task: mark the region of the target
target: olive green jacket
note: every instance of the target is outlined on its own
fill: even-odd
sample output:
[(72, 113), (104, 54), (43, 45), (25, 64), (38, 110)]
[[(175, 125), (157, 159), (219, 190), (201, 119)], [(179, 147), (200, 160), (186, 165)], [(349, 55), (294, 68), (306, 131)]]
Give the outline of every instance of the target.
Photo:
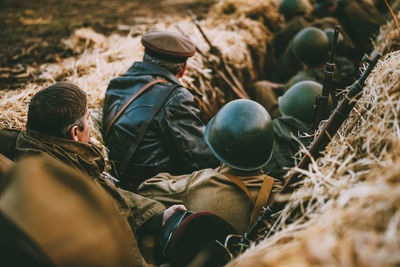
[[(164, 205), (158, 202), (124, 190), (116, 187), (110, 179), (103, 173), (105, 162), (100, 151), (95, 145), (43, 135), (33, 131), (21, 132), (17, 139), (15, 151), (16, 156), (19, 157), (26, 155), (36, 155), (44, 153), (67, 164), (80, 170), (88, 175), (100, 184), (108, 193), (110, 199), (119, 210), (121, 215), (124, 216), (130, 225), (133, 234), (136, 238), (136, 231), (154, 216), (162, 213), (165, 209)], [(140, 252), (137, 256), (137, 261), (139, 266), (145, 264)], [(136, 246), (135, 250), (139, 251)]]
[[(263, 175), (261, 171), (249, 172), (241, 172), (233, 169), (223, 164), (219, 169), (204, 169), (187, 175), (175, 176), (165, 173), (161, 173), (156, 176), (145, 181), (140, 185), (137, 192), (142, 195), (159, 201), (168, 206), (175, 204), (183, 204), (190, 210), (197, 212), (212, 212), (228, 221), (238, 233), (243, 233), (248, 229), (251, 215), (250, 205), (250, 201), (247, 195), (237, 186), (229, 180), (225, 174), (229, 173), (240, 179), (245, 184), (253, 198), (256, 198), (263, 181)], [(275, 182), (272, 191), (276, 193), (279, 184)]]

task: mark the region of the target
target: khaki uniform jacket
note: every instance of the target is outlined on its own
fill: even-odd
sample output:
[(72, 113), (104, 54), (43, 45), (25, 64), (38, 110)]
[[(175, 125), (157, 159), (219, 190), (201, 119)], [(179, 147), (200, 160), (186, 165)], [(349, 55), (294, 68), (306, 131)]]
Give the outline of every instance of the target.
[[(99, 149), (92, 144), (88, 144), (60, 138), (43, 135), (33, 131), (21, 132), (17, 139), (16, 146), (16, 154), (18, 158), (25, 155), (35, 155), (46, 154), (71, 166), (85, 173), (103, 187), (108, 193), (110, 200), (116, 207), (120, 211), (120, 215), (124, 217), (129, 224), (132, 231), (132, 236), (137, 239), (136, 231), (154, 216), (162, 213), (165, 209), (164, 205), (158, 202), (124, 190), (116, 187), (110, 179), (108, 179), (104, 172), (105, 162)], [(132, 250), (135, 251), (137, 266), (144, 266), (145, 262), (136, 243)]]
[[(249, 173), (240, 172), (229, 167), (223, 164), (219, 169), (204, 169), (187, 175), (175, 176), (165, 173), (161, 173), (154, 177), (147, 180), (140, 185), (137, 192), (142, 195), (159, 201), (168, 206), (175, 204), (183, 204), (190, 210), (197, 212), (212, 212), (228, 221), (235, 229), (239, 233), (244, 233), (249, 227), (251, 213), (250, 206), (250, 201), (247, 195), (239, 187), (229, 180), (226, 174), (233, 174), (233, 176), (240, 179), (247, 187), (254, 199), (256, 199), (265, 176), (260, 171)], [(279, 185), (274, 183), (272, 191), (277, 191)]]

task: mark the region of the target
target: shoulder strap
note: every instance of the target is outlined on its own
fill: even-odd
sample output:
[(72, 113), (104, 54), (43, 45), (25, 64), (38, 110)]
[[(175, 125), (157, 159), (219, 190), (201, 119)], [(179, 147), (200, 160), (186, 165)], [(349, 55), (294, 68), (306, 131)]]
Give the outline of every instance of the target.
[(103, 140), (106, 140), (108, 136), (110, 130), (115, 121), (119, 118), (128, 106), (139, 96), (145, 91), (153, 85), (159, 83), (169, 83), (169, 82), (163, 79), (155, 79), (157, 80), (153, 80), (146, 84), (141, 88), (133, 95), (131, 97), (122, 107), (114, 116), (109, 123), (106, 129)]
[(258, 195), (255, 201), (248, 189), (246, 185), (241, 180), (237, 178), (232, 174), (228, 173), (224, 173), (224, 174), (229, 180), (240, 188), (248, 196), (250, 203), (250, 209), (251, 213), (249, 226), (250, 225), (251, 226), (261, 210), (266, 204), (271, 193), (273, 184), (274, 182), (274, 178), (270, 176), (266, 175), (263, 175), (263, 182)]
[(158, 100), (152, 108), (147, 114), (145, 119), (140, 126), (136, 137), (133, 141), (125, 157), (120, 170), (121, 178), (127, 169), (130, 162), (134, 154), (137, 149), (139, 144), (147, 130), (151, 122), (154, 117), (159, 111), (164, 104), (168, 97), (174, 90), (175, 88), (181, 86), (178, 84), (171, 84), (167, 89), (162, 91), (158, 96)]
[(264, 179), (255, 203), (250, 220), (250, 226), (254, 224), (253, 223), (259, 214), (261, 210), (264, 206), (266, 206), (268, 200), (271, 193), (274, 182), (275, 181), (273, 177), (267, 175), (263, 175)]
[(250, 203), (250, 210), (253, 210), (255, 202), (254, 199), (246, 186), (241, 180), (235, 177), (235, 175), (228, 173), (224, 173), (224, 177), (225, 175), (230, 181), (236, 185), (248, 196)]

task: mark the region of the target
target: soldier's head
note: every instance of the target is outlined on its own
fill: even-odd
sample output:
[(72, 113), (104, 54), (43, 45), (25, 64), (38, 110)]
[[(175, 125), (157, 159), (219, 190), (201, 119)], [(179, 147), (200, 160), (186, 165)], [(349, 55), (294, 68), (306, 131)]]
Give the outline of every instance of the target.
[(312, 81), (302, 81), (297, 83), (288, 89), (284, 94), (284, 95), (278, 98), (279, 107), (280, 111), (283, 116), (288, 116), (293, 117), (303, 122), (309, 126), (312, 124), (314, 116), (314, 106), (316, 97), (321, 94), (322, 90), (322, 85), (316, 82)]
[(27, 125), (26, 126), (27, 130), (33, 130), (46, 135), (88, 143), (90, 133), (89, 112), (87, 102), (86, 93), (74, 84), (61, 82), (63, 83), (56, 83), (36, 93), (31, 100), (29, 105)]
[(264, 166), (271, 156), (273, 141), (273, 130), (272, 121), (270, 116), (263, 106), (254, 101), (250, 100), (241, 99), (232, 101), (222, 107), (220, 111), (212, 119), (208, 124), (205, 133), (205, 140), (213, 153), (220, 161), (232, 168), (243, 171), (251, 171), (256, 170)]
[(282, 1), (279, 8), (279, 13), (283, 15), (284, 16), (286, 21), (290, 21), (293, 18), (297, 16), (301, 16), (310, 12), (312, 8), (312, 7), (308, 0), (282, 0)]
[(143, 35), (142, 40), (141, 40), (145, 50), (143, 61), (155, 64), (165, 68), (178, 77), (182, 77), (186, 67), (186, 63), (187, 59), (195, 54), (196, 48), (192, 41), (188, 38), (177, 33), (164, 31), (149, 31)]
[(300, 31), (293, 39), (291, 43), (291, 49), (294, 55), (306, 66), (310, 68), (320, 67), (324, 65), (328, 56), (329, 50), (329, 41), (327, 36), (325, 32), (320, 29), (313, 27), (307, 27)]

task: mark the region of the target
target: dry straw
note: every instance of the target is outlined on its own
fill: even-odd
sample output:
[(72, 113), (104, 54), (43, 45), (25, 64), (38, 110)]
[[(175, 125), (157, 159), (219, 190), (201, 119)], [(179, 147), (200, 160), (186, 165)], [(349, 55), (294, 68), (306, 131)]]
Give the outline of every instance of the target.
[[(27, 104), (34, 93), (41, 88), (57, 81), (71, 81), (86, 91), (93, 116), (96, 123), (100, 122), (102, 104), (107, 86), (111, 79), (124, 73), (134, 61), (141, 60), (143, 53), (143, 48), (140, 43), (141, 36), (123, 36), (116, 34), (106, 37), (86, 28), (78, 30), (68, 39), (63, 42), (80, 55), (76, 57), (64, 59), (54, 64), (46, 64), (40, 67), (40, 78), (46, 82), (39, 84), (29, 84), (24, 88), (17, 90), (3, 90), (0, 95), (0, 104), (3, 110), (0, 121), (0, 127), (7, 127), (23, 129), (26, 119)], [(277, 21), (275, 7), (270, 3), (274, 1), (253, 0), (247, 1), (248, 7), (241, 1), (220, 1), (210, 12), (206, 19), (200, 22), (209, 38), (214, 45), (220, 48), (224, 56), (242, 83), (246, 85), (251, 81), (258, 78), (264, 69), (264, 56), (268, 51), (267, 47), (271, 42), (271, 35), (264, 23), (275, 25)], [(201, 94), (199, 102), (206, 121), (213, 116), (224, 103), (235, 98), (228, 85), (214, 74), (206, 59), (197, 54), (189, 60), (188, 69), (182, 80), (183, 84)], [(132, 28), (131, 33), (139, 29), (143, 32), (155, 29), (177, 31), (176, 24), (189, 35), (203, 52), (207, 53), (209, 48), (189, 18), (180, 21), (172, 19), (152, 25), (142, 25)], [(94, 138), (101, 142), (98, 125), (94, 130)], [(229, 5), (235, 9), (234, 14), (227, 14), (224, 7)], [(218, 60), (214, 57), (210, 56), (209, 60)]]
[[(387, 54), (368, 78), (363, 97), (319, 161), (314, 162), (306, 172), (303, 187), (294, 193), (271, 231), (271, 237), (265, 239), (230, 264), (237, 266), (283, 265), (302, 266), (320, 265), (351, 266), (392, 266), (400, 264), (400, 190), (400, 161), (398, 152), (400, 135), (398, 116), (400, 108), (400, 57), (398, 32), (390, 21), (382, 28), (377, 40), (377, 49)], [(56, 81), (71, 81), (86, 90), (95, 123), (93, 140), (101, 143), (99, 124), (105, 91), (110, 79), (124, 73), (135, 60), (140, 60), (143, 52), (139, 36), (122, 36), (116, 34), (106, 37), (89, 29), (81, 29), (64, 42), (82, 55), (55, 63), (41, 66), (41, 76), (46, 82), (42, 84), (28, 84), (24, 89), (1, 91), (0, 96), (1, 115), (0, 126), (23, 129), (26, 119), (27, 105), (33, 94), (45, 86)], [(266, 25), (271, 29), (278, 22), (275, 1), (254, 0), (250, 1), (221, 0), (200, 23), (215, 46), (220, 48), (234, 71), (245, 86), (262, 74), (272, 36)], [(184, 84), (201, 93), (200, 104), (208, 119), (221, 105), (234, 97), (225, 83), (216, 77), (205, 60), (198, 54), (189, 61), (189, 68), (183, 80)], [(176, 30), (176, 24), (193, 39), (202, 51), (208, 51), (207, 45), (189, 19), (177, 21), (173, 20), (156, 24), (141, 26), (140, 30), (159, 29)]]
[[(259, 244), (254, 245), (244, 254), (229, 264), (231, 266), (398, 266), (400, 262), (400, 161), (399, 155), (400, 141), (399, 115), (400, 109), (400, 51), (395, 51), (385, 55), (384, 59), (379, 63), (367, 81), (363, 95), (348, 119), (333, 139), (322, 158), (310, 165), (309, 169), (304, 172), (305, 176), (302, 187), (294, 193), (269, 232), (270, 237), (262, 239)], [(392, 22), (381, 28), (377, 50), (385, 52), (396, 50), (400, 35)]]

